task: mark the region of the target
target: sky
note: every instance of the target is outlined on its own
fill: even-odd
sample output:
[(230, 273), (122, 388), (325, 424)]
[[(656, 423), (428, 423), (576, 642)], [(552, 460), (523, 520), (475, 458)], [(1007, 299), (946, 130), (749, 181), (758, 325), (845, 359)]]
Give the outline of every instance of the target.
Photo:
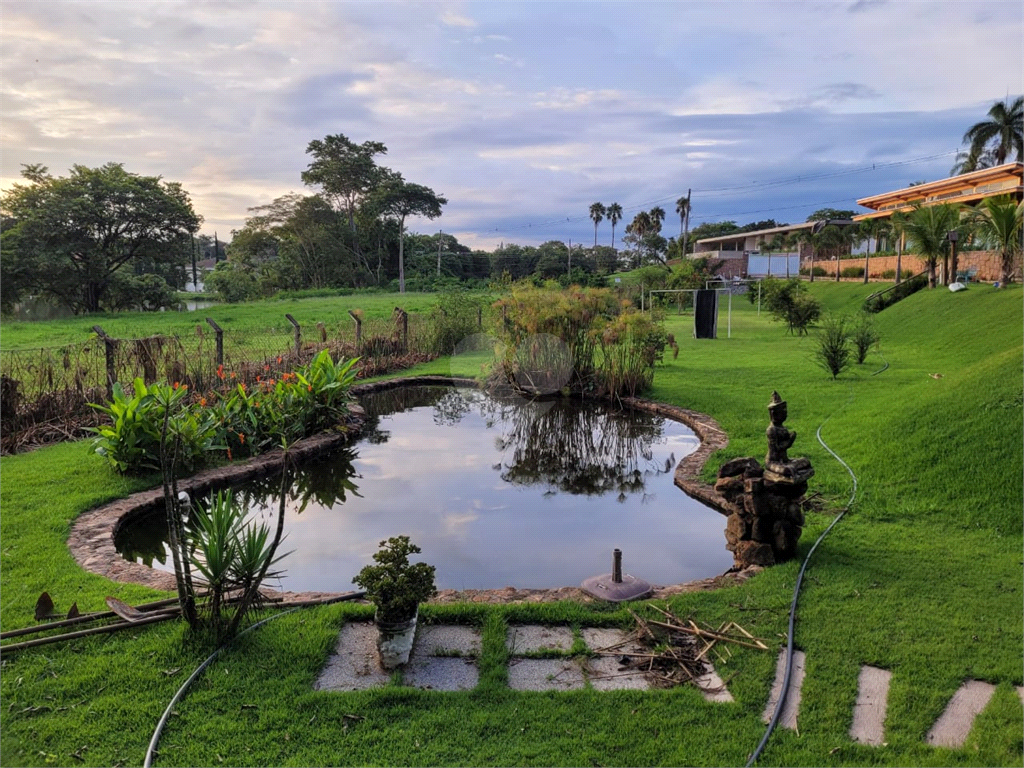
[[(356, 143), (379, 140), (389, 148), (380, 163), (449, 199), (440, 220), (409, 219), (410, 231), (452, 233), (470, 247), (490, 249), (501, 243), (594, 242), (589, 204), (618, 202), (625, 211), (616, 238), (635, 213), (659, 204), (668, 212), (664, 235), (679, 233), (674, 201), (692, 189), (691, 226), (712, 220), (801, 222), (818, 207), (857, 209), (856, 199), (948, 175), (966, 128), (983, 119), (994, 102), (1024, 93), (1024, 5), (1018, 0), (765, 2), (429, 2), (90, 2), (1, 0), (0, 5), (0, 189), (18, 182), (22, 164), (40, 163), (62, 176), (73, 166), (121, 162), (131, 172), (183, 183), (203, 221), (202, 231), (225, 239), (244, 224), (249, 210), (290, 192), (313, 193), (301, 181), (309, 141), (340, 132)], [(598, 228), (599, 243), (610, 244), (612, 232), (606, 220)]]

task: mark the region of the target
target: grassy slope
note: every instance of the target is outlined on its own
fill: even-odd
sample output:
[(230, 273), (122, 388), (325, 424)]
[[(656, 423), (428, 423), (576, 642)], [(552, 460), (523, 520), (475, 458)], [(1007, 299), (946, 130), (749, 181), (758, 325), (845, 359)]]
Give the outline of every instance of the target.
[(291, 334), (291, 327), (284, 315), (290, 312), (300, 324), (312, 327), (316, 322), (333, 323), (352, 323), (346, 311), (358, 308), (363, 310), (367, 318), (389, 317), (397, 305), (411, 313), (428, 311), (436, 301), (436, 295), (419, 293), (397, 294), (360, 294), (336, 297), (271, 300), (241, 304), (221, 304), (202, 310), (187, 312), (100, 314), (41, 322), (4, 320), (0, 329), (0, 346), (3, 350), (36, 347), (51, 347), (85, 341), (97, 323), (114, 338), (139, 338), (159, 333), (192, 336), (198, 323), (208, 331), (204, 318), (211, 317), (226, 331), (260, 331), (273, 329), (286, 334)]
[[(668, 318), (682, 351), (659, 371), (653, 396), (713, 414), (730, 434), (730, 446), (711, 461), (763, 453), (767, 398), (774, 387), (790, 402), (790, 426), (801, 433), (793, 452), (810, 457), (818, 472), (812, 483), (839, 505), (849, 496), (849, 475), (816, 443), (813, 430), (827, 418), (822, 437), (849, 462), (861, 481), (858, 502), (815, 554), (801, 598), (796, 644), (809, 654), (799, 734), (776, 732), (761, 765), (902, 764), (1021, 764), (1023, 711), (1011, 685), (1022, 683), (1021, 554), (1021, 290), (997, 292), (981, 288), (957, 295), (939, 291), (917, 295), (876, 317), (889, 370), (873, 377), (883, 358), (874, 352), (864, 367), (832, 383), (811, 362), (813, 340), (792, 338), (744, 303), (734, 303), (733, 338), (707, 342), (690, 339), (688, 318)], [(621, 613), (559, 606), (430, 607), (426, 618), (476, 622), (486, 627), (481, 686), (474, 692), (450, 694), (390, 689), (373, 693), (317, 694), (309, 687), (345, 618), (366, 609), (334, 605), (289, 615), (248, 636), (201, 679), (165, 732), (160, 764), (343, 764), (735, 764), (743, 762), (762, 734), (760, 718), (774, 666), (774, 654), (740, 651), (722, 668), (737, 704), (707, 705), (695, 692), (519, 694), (504, 689), (503, 621), (602, 622), (622, 621)], [(136, 634), (95, 638), (6, 658), (0, 679), (3, 765), (75, 762), (77, 749), (84, 765), (139, 762), (160, 710), (205, 651), (182, 645), (180, 627), (161, 625)], [(82, 510), (131, 488), (105, 471), (80, 443), (2, 460), (2, 614), (3, 629), (29, 624), (33, 597), (49, 588), (60, 608), (76, 598), (82, 610), (97, 609), (107, 593), (140, 600), (151, 593), (89, 576), (76, 567), (63, 546), (68, 521)], [(764, 638), (781, 643), (797, 562), (768, 570), (742, 587), (677, 598), (675, 608), (712, 623), (733, 618)], [(966, 676), (989, 680), (1000, 687), (963, 750), (937, 750), (925, 746), (922, 737)], [(894, 670), (885, 748), (860, 747), (847, 738), (860, 663)], [(814, 289), (830, 306), (852, 309), (866, 292), (863, 286), (819, 284)], [(805, 552), (832, 517), (812, 514), (801, 545)], [(424, 370), (445, 374), (454, 366), (440, 359)], [(71, 477), (56, 499), (50, 477)], [(456, 373), (470, 372), (477, 362), (460, 361)], [(366, 716), (345, 726), (344, 713)]]

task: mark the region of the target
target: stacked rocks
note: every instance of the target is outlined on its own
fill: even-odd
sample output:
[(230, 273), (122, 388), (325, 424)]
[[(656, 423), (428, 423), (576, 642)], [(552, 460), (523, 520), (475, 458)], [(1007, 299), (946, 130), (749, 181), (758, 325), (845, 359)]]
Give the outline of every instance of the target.
[(790, 559), (795, 555), (804, 522), (802, 502), (807, 490), (807, 481), (815, 472), (806, 458), (789, 459), (786, 452), (796, 439), (796, 434), (782, 426), (787, 414), (786, 404), (774, 391), (769, 408), (771, 422), (767, 432), (769, 449), (763, 468), (754, 457), (737, 458), (724, 464), (719, 471), (715, 490), (727, 500), (729, 511), (726, 530), (727, 549), (733, 553), (736, 568), (743, 568), (752, 565), (767, 566)]

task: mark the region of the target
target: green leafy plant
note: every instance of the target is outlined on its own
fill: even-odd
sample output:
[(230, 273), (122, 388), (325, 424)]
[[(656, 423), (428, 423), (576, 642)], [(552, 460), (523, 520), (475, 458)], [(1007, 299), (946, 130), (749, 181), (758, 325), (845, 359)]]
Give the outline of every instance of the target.
[(762, 284), (762, 302), (774, 318), (786, 322), (790, 333), (795, 332), (799, 335), (805, 335), (809, 326), (818, 320), (821, 314), (821, 306), (817, 299), (809, 294), (807, 286), (798, 279), (782, 280), (767, 277)]
[(102, 456), (120, 473), (134, 472), (159, 468), (159, 419), (158, 406), (142, 379), (135, 379), (132, 396), (127, 395), (119, 381), (113, 385), (110, 404), (89, 404), (94, 408), (108, 416), (113, 423), (90, 429), (99, 436), (93, 440), (95, 452)]
[(854, 345), (856, 353), (856, 361), (858, 365), (863, 364), (872, 345), (876, 344), (880, 337), (874, 326), (870, 316), (862, 312), (850, 333), (850, 338)]
[(815, 360), (818, 365), (831, 374), (834, 381), (840, 373), (848, 367), (850, 358), (848, 321), (845, 316), (830, 315), (823, 322), (821, 332), (818, 339), (818, 347), (815, 353)]
[(410, 541), (410, 537), (402, 535), (379, 542), (380, 549), (372, 556), (377, 565), (366, 565), (352, 581), (366, 590), (368, 598), (377, 608), (378, 621), (384, 623), (395, 623), (408, 620), (415, 615), (418, 605), (437, 593), (434, 580), (435, 567), (424, 563), (409, 563), (409, 556), (421, 553), (421, 549)]

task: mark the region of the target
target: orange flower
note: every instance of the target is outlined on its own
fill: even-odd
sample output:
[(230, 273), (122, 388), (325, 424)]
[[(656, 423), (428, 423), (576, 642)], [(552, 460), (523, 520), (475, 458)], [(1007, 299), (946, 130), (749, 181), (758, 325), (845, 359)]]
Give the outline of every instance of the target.
[(222, 381), (225, 377), (225, 376), (223, 368), (223, 364), (222, 364), (220, 366), (219, 364), (216, 374)]
[(307, 385), (308, 391), (311, 392), (313, 391), (313, 389), (312, 385)]
[(173, 384), (173, 389), (175, 390), (179, 389), (180, 383), (177, 381), (176, 380)]
[(207, 405), (207, 401), (205, 397), (201, 397), (199, 401), (200, 406), (202, 407), (206, 407)]
[(270, 367), (269, 365), (265, 365), (264, 370), (265, 372), (269, 372), (270, 371)]
[(244, 433), (238, 433), (239, 440), (241, 445), (244, 445), (245, 441), (245, 437)]
[(235, 372), (231, 372), (231, 377), (232, 379), (236, 379), (237, 378), (237, 374)]
[(280, 365), (282, 362), (282, 358), (283, 357), (279, 356), (277, 358), (277, 363)]
[(227, 450), (227, 454), (229, 461), (233, 461), (232, 453), (230, 447), (228, 447)]

